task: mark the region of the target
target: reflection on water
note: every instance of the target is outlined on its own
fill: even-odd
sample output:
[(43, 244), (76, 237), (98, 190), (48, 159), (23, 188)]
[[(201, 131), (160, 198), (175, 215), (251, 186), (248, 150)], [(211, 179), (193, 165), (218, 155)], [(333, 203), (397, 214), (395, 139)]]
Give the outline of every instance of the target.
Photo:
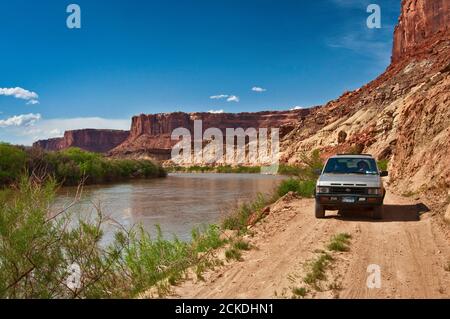
[[(75, 215), (80, 213), (91, 214), (95, 213), (94, 204), (99, 205), (104, 214), (113, 218), (122, 224), (128, 226), (141, 223), (148, 232), (154, 233), (155, 225), (160, 225), (165, 235), (174, 235), (183, 240), (190, 240), (190, 232), (195, 227), (219, 222), (231, 209), (240, 203), (254, 199), (258, 193), (270, 194), (283, 177), (255, 174), (172, 174), (164, 179), (141, 180), (120, 184), (84, 187), (82, 202), (69, 210)], [(66, 187), (59, 192), (54, 209), (58, 209), (71, 202), (76, 192), (76, 188)]]

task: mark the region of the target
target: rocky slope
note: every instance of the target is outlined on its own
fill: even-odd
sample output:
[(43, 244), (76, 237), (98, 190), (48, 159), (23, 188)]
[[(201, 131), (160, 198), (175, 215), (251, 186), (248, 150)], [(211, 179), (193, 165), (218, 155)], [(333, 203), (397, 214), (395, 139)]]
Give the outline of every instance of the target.
[(80, 130), (66, 131), (64, 137), (38, 141), (33, 144), (34, 147), (39, 147), (49, 151), (56, 151), (65, 149), (71, 147), (76, 147), (93, 152), (106, 153), (123, 142), (129, 135), (129, 131), (113, 130), (87, 129)]
[(371, 153), (381, 159), (390, 159), (391, 182), (405, 193), (433, 190), (443, 193), (450, 189), (450, 25), (449, 1), (404, 0), (402, 4), (402, 12), (395, 32), (392, 62), (387, 71), (370, 83), (355, 91), (346, 93), (338, 99), (330, 102), (324, 106), (313, 111), (311, 115), (303, 120), (282, 142), (283, 160), (292, 163), (299, 163), (301, 153), (320, 148), (324, 156), (337, 152), (360, 151)]

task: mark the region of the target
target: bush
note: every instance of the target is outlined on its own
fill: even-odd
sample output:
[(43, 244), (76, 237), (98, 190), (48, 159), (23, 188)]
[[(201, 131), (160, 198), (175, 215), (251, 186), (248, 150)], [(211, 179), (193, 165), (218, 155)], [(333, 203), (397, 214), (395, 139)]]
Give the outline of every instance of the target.
[(253, 202), (249, 203), (244, 203), (232, 214), (226, 217), (222, 222), (222, 228), (230, 230), (236, 230), (240, 233), (245, 233), (247, 229), (249, 218), (252, 214), (261, 214), (262, 209), (271, 203), (275, 202), (278, 197), (274, 196), (269, 198), (259, 193), (257, 197)]
[(377, 163), (378, 168), (382, 171), (386, 171), (388, 168), (389, 160), (385, 159), (381, 160), (380, 159)]
[[(47, 210), (53, 198), (56, 185), (54, 181), (49, 181), (44, 186), (23, 177), (15, 190), (8, 199), (3, 202), (0, 208), (0, 248), (1, 261), (0, 266), (0, 298), (94, 298), (114, 296), (123, 296), (128, 289), (127, 278), (114, 270), (115, 265), (120, 261), (120, 252), (124, 247), (126, 243), (123, 236), (118, 236), (115, 243), (103, 248), (99, 245), (102, 234), (100, 221), (90, 224), (80, 220), (75, 226), (69, 216), (62, 215), (53, 219)], [(83, 272), (80, 282), (83, 287), (70, 289), (68, 283), (69, 275), (69, 266), (76, 263)]]
[(0, 143), (0, 185), (12, 183), (14, 181), (25, 171), (26, 165), (26, 155), (25, 151), (20, 148), (13, 146), (8, 144)]
[[(102, 244), (104, 221), (102, 214), (98, 211), (98, 216), (94, 221), (76, 220), (62, 212), (55, 215), (48, 211), (54, 196), (56, 183), (53, 179), (44, 184), (23, 177), (14, 189), (0, 191), (0, 244), (0, 298), (130, 298), (152, 287), (159, 287), (165, 280), (172, 285), (179, 280), (188, 268), (195, 266), (202, 271), (214, 264), (205, 253), (224, 245), (217, 226), (211, 226), (202, 231), (194, 230), (192, 242), (182, 242), (177, 239), (167, 240), (163, 238), (161, 229), (157, 227), (156, 236), (152, 238), (142, 227), (126, 230), (118, 225), (115, 235), (108, 245)], [(70, 288), (71, 267), (76, 264), (79, 268), (78, 280), (79, 286)]]
[(311, 180), (301, 180), (297, 178), (292, 178), (282, 181), (277, 190), (277, 194), (281, 197), (285, 195), (290, 192), (293, 192), (301, 196), (306, 197), (311, 197), (314, 195), (314, 191), (316, 186), (316, 182)]

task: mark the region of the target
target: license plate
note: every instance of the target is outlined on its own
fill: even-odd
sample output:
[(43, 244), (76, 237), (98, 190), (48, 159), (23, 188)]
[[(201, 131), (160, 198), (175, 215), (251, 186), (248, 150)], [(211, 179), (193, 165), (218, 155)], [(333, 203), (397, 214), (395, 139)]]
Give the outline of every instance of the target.
[(342, 200), (343, 203), (355, 203), (355, 198), (353, 197), (343, 197)]

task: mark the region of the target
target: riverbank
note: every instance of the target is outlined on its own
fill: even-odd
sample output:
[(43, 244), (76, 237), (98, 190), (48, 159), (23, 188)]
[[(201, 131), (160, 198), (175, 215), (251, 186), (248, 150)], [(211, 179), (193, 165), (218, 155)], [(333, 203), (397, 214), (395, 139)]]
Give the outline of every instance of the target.
[(110, 183), (120, 181), (143, 178), (157, 178), (164, 177), (168, 174), (159, 164), (146, 160), (134, 160), (110, 159), (98, 153), (87, 152), (77, 148), (70, 148), (62, 151), (52, 152), (47, 152), (39, 148), (29, 148), (0, 143), (0, 186), (8, 185), (18, 181), (25, 174), (44, 180), (50, 177), (55, 179), (58, 184), (66, 186), (77, 185), (83, 182), (84, 185)]

